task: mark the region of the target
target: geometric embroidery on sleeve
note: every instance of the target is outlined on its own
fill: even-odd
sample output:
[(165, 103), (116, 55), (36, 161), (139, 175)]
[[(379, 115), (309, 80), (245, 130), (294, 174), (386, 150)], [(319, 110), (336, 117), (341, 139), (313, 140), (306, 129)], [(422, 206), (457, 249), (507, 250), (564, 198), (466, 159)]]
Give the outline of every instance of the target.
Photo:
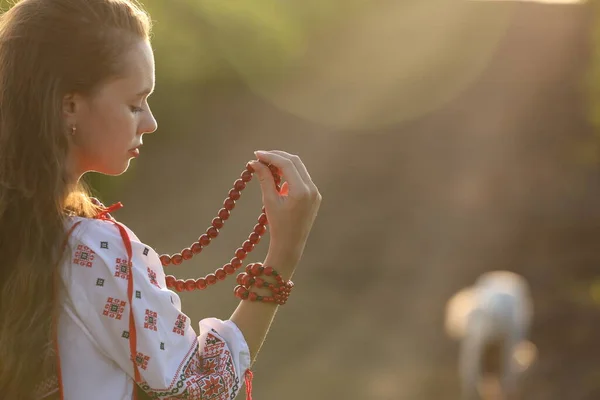
[(128, 277), (129, 268), (132, 264), (126, 259), (117, 258), (116, 261), (115, 272), (114, 276), (123, 279), (128, 280), (129, 276)]
[(135, 358), (135, 362), (138, 366), (144, 370), (146, 370), (150, 357), (140, 352), (138, 352), (136, 357)]
[(147, 268), (149, 279), (152, 284), (159, 288), (160, 288), (156, 278), (157, 278), (156, 272), (155, 272), (149, 268)]
[(226, 394), (225, 383), (221, 375), (215, 374), (209, 374), (204, 376), (200, 380), (201, 390), (200, 394), (202, 399), (212, 399), (216, 397), (216, 395), (218, 399), (226, 399), (227, 397), (221, 395)]
[(188, 318), (184, 315), (180, 314), (178, 316), (173, 329), (173, 332), (178, 334), (182, 336), (184, 336), (185, 328), (185, 324)]
[(108, 242), (104, 241), (101, 241), (101, 247), (102, 249), (106, 249), (110, 248), (108, 246)]
[(143, 251), (143, 255), (147, 256), (149, 254), (149, 250), (146, 246)]
[(114, 319), (121, 320), (125, 308), (126, 302), (115, 298), (109, 297), (106, 304), (104, 308), (103, 315)]
[(73, 263), (74, 264), (90, 268), (93, 266), (95, 252), (88, 247), (81, 244), (77, 246), (74, 256)]
[(157, 313), (148, 309), (146, 309), (145, 315), (144, 328), (155, 331), (157, 331)]
[(197, 341), (193, 347), (193, 352), (187, 354), (179, 369), (175, 374), (175, 378), (168, 388), (156, 389), (150, 387), (147, 382), (141, 382), (140, 387), (154, 399), (168, 398), (172, 400), (179, 399), (195, 399), (230, 400), (235, 398), (240, 388), (240, 380), (236, 373), (232, 355), (223, 340), (218, 336), (209, 334), (205, 342), (204, 351), (208, 350), (213, 356), (207, 363), (205, 354), (200, 354)]

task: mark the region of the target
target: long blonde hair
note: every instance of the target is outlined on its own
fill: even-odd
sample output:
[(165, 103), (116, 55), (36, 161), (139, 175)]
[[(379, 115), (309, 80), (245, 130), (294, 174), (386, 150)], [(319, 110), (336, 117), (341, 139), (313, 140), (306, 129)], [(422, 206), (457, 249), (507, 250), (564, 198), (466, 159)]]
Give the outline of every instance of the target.
[(0, 311), (0, 397), (13, 400), (33, 400), (36, 381), (43, 377), (52, 362), (52, 329), (58, 306), (54, 293), (54, 283), (59, 275), (61, 246), (65, 234), (66, 210), (85, 217), (92, 217), (97, 211), (85, 188), (79, 184), (74, 188), (67, 178), (68, 131), (62, 115), (62, 100), (67, 93), (91, 94), (103, 83), (119, 74), (122, 68), (120, 60), (134, 40), (149, 38), (151, 25), (149, 17), (139, 4), (129, 0), (21, 0), (0, 17)]

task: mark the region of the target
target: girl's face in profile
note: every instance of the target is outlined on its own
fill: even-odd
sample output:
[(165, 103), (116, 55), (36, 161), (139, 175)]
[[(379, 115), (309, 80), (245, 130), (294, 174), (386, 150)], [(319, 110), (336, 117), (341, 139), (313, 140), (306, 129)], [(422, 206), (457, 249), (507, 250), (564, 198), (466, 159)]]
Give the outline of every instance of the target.
[(155, 78), (154, 56), (150, 43), (146, 40), (141, 40), (132, 47), (123, 60), (125, 67), (121, 76), (105, 83), (91, 96), (72, 94), (65, 97), (63, 107), (67, 128), (76, 127), (70, 145), (68, 158), (70, 172), (74, 179), (79, 179), (85, 172), (94, 171), (109, 175), (119, 175), (127, 170), (130, 160), (138, 156), (143, 134), (154, 132), (158, 127), (147, 101), (154, 88)]

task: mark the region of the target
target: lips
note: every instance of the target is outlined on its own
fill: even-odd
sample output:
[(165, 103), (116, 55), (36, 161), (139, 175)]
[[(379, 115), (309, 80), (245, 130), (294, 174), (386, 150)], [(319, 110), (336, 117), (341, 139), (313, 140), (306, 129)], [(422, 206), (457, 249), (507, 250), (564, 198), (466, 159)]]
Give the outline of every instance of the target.
[(139, 149), (141, 146), (141, 145), (129, 150), (129, 153), (134, 157), (138, 157), (139, 155)]

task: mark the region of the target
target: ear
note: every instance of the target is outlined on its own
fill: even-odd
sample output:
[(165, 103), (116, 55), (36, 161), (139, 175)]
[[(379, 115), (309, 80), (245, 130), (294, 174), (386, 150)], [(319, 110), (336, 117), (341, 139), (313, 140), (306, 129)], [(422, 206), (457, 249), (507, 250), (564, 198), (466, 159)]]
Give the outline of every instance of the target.
[(77, 119), (77, 115), (81, 108), (81, 97), (74, 93), (68, 93), (63, 98), (62, 107), (63, 117), (67, 126), (71, 126), (76, 125)]

